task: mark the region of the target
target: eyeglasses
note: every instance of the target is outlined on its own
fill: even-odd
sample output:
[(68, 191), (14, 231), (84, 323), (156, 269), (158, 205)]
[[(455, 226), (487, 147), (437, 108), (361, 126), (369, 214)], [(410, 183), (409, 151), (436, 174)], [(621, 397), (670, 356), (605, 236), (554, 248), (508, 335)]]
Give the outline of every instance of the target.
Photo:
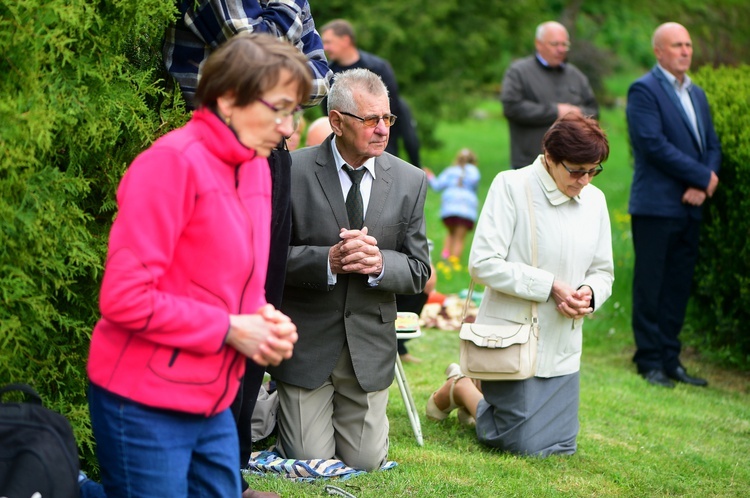
[(569, 174), (570, 174), (571, 178), (579, 179), (588, 174), (592, 178), (596, 176), (602, 172), (604, 167), (600, 164), (595, 168), (588, 170), (572, 170), (565, 165), (561, 160), (560, 163)]
[(547, 42), (550, 46), (554, 48), (558, 48), (562, 47), (566, 50), (570, 50), (571, 44), (572, 43), (565, 41), (567, 42)]
[(367, 127), (376, 127), (381, 119), (382, 119), (386, 127), (390, 127), (396, 122), (397, 116), (392, 114), (388, 114), (381, 116), (367, 116), (363, 118), (349, 112), (339, 111), (341, 114), (349, 116), (354, 118), (360, 121)]
[(296, 129), (302, 116), (304, 111), (302, 107), (298, 105), (291, 109), (279, 108), (264, 100), (259, 98), (258, 101), (276, 113), (275, 123), (280, 126), (285, 120), (291, 116), (293, 121), (293, 127)]

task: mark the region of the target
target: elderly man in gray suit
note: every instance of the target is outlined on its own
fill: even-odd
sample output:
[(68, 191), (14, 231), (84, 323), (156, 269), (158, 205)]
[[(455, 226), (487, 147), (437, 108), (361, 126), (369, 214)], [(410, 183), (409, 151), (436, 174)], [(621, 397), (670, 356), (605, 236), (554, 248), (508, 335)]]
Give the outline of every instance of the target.
[(389, 443), (386, 411), (388, 388), (393, 381), (396, 350), (395, 322), (397, 315), (395, 294), (419, 294), (431, 276), (424, 220), (424, 203), (428, 184), (424, 172), (384, 151), (396, 116), (390, 113), (388, 93), (380, 77), (365, 69), (353, 69), (339, 74), (329, 93), (328, 108), (333, 134), (318, 146), (301, 149), (292, 153), (292, 233), (282, 309), (298, 327), (299, 339), (292, 358), (269, 370), (277, 381), (279, 396), (278, 447), (283, 457), (296, 459), (335, 458), (354, 468), (368, 470), (378, 469), (386, 461)]

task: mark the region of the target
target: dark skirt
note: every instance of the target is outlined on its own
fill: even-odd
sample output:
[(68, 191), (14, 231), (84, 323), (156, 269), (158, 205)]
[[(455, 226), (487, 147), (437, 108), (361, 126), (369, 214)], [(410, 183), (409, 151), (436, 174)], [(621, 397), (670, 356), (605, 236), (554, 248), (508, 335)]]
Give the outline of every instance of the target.
[(505, 451), (517, 454), (545, 457), (554, 454), (573, 454), (576, 450), (576, 440), (579, 428), (578, 413), (580, 389), (580, 373), (550, 378), (534, 378), (518, 381), (482, 381), (482, 390), (485, 398), (480, 401), (477, 408), (476, 427), (477, 437), (481, 443)]
[(465, 226), (469, 230), (473, 230), (474, 226), (474, 221), (466, 218), (455, 216), (450, 216), (442, 219), (443, 222), (446, 227), (461, 226)]

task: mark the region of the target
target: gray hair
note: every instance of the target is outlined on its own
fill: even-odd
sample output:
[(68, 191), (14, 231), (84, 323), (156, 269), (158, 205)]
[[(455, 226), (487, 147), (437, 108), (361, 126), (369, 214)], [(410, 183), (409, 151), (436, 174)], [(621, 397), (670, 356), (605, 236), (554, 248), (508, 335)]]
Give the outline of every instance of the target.
[(536, 29), (535, 35), (535, 39), (543, 43), (546, 31), (549, 27), (554, 26), (560, 26), (567, 34), (567, 28), (559, 22), (553, 21), (547, 21), (538, 25)]
[(388, 91), (380, 76), (364, 68), (357, 68), (342, 72), (337, 74), (328, 94), (328, 104), (327, 106), (329, 114), (332, 110), (354, 113), (358, 112), (358, 106), (354, 94), (354, 90), (359, 90), (370, 95), (378, 96), (383, 95), (388, 96)]

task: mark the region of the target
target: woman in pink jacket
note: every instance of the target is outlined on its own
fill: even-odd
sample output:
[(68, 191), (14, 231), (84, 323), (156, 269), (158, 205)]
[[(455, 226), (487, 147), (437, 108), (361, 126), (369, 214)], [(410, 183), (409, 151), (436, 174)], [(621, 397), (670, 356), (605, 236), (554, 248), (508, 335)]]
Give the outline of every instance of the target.
[(100, 299), (101, 318), (94, 329), (88, 363), (90, 411), (103, 483), (108, 497), (182, 497), (191, 496), (240, 497), (241, 492), (237, 463), (239, 459), (235, 422), (230, 411), (248, 356), (261, 365), (274, 365), (291, 356), (297, 329), (286, 316), (266, 303), (264, 292), (270, 232), (271, 182), (267, 158), (272, 148), (293, 131), (293, 121), (310, 92), (311, 79), (304, 57), (294, 47), (266, 35), (236, 36), (214, 52), (205, 62), (196, 95), (197, 108), (188, 124), (162, 137), (134, 160), (118, 188), (118, 215), (112, 227)]

